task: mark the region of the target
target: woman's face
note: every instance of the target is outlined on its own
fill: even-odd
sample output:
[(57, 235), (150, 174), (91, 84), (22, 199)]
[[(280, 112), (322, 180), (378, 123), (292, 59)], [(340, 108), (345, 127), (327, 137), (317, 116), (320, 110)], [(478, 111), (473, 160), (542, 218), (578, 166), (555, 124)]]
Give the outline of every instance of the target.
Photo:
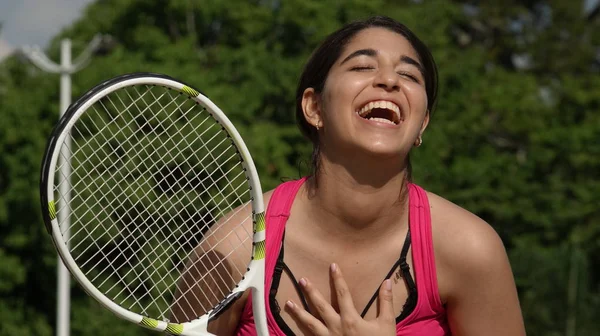
[(418, 55), (411, 45), (402, 35), (383, 28), (368, 28), (358, 33), (346, 46), (340, 57), (331, 68), (321, 95), (312, 95), (314, 104), (305, 104), (305, 113), (312, 108), (315, 113), (306, 115), (310, 122), (316, 124), (309, 116), (318, 116), (317, 122), (321, 128), (320, 135), (324, 150), (347, 151), (365, 151), (378, 155), (406, 155), (428, 123), (427, 100), (424, 78)]

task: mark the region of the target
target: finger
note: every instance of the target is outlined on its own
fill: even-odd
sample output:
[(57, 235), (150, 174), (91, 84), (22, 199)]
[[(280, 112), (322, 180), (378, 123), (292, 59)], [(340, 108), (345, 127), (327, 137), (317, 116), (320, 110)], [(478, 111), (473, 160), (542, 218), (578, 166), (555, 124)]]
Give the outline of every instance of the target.
[(294, 320), (300, 329), (302, 329), (303, 333), (307, 335), (314, 335), (316, 336), (327, 335), (328, 331), (326, 326), (319, 320), (301, 307), (297, 305), (292, 301), (288, 300), (285, 305), (286, 310)]
[(386, 279), (380, 287), (379, 292), (378, 301), (379, 309), (379, 313), (377, 319), (381, 321), (395, 324), (395, 318), (394, 313), (393, 300), (392, 283), (390, 279)]
[(331, 278), (332, 278), (336, 296), (340, 312), (340, 314), (346, 318), (351, 318), (360, 317), (354, 305), (352, 297), (349, 289), (344, 279), (340, 269), (337, 264), (333, 263), (330, 267)]
[(302, 289), (315, 311), (315, 316), (320, 318), (324, 321), (327, 326), (335, 326), (339, 324), (339, 315), (332, 306), (323, 296), (319, 290), (306, 278), (301, 278), (299, 282)]

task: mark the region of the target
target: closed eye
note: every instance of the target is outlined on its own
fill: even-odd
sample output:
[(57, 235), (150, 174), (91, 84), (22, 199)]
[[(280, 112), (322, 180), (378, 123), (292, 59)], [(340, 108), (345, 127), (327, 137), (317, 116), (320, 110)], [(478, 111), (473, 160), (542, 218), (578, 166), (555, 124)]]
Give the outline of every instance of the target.
[(398, 72), (399, 75), (410, 79), (412, 81), (416, 83), (420, 83), (420, 81), (418, 77), (408, 72)]
[(349, 69), (352, 71), (366, 71), (374, 69), (374, 67), (370, 66), (355, 66)]

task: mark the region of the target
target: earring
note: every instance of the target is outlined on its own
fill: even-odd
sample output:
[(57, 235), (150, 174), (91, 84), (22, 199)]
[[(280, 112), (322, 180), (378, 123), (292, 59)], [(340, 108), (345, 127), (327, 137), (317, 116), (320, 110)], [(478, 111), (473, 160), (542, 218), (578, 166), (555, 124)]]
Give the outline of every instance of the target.
[(316, 122), (318, 123), (315, 125), (317, 131), (319, 131), (320, 127), (320, 122)]
[(415, 147), (417, 147), (421, 146), (421, 145), (423, 141), (422, 142), (422, 137), (420, 136), (416, 139), (415, 143)]

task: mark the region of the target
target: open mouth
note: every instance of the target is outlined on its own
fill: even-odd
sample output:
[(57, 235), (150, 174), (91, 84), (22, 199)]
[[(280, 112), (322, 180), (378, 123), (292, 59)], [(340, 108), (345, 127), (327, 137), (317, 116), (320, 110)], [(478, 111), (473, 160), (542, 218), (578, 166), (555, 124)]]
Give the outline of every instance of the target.
[(402, 120), (399, 106), (389, 101), (379, 100), (381, 101), (376, 101), (370, 102), (355, 112), (360, 116), (365, 119), (394, 125), (398, 125)]

